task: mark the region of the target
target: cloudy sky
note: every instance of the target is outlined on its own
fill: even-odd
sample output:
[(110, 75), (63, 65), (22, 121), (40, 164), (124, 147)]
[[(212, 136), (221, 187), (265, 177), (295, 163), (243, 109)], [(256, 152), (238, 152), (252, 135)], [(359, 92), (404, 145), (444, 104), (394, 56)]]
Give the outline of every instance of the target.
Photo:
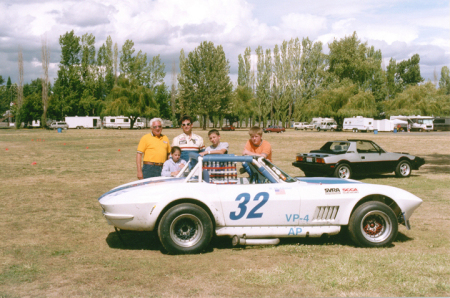
[(253, 51), (260, 45), (264, 48), (271, 48), (285, 40), (308, 37), (324, 44), (324, 53), (328, 52), (327, 44), (356, 32), (361, 40), (381, 50), (386, 66), (391, 56), (398, 61), (409, 58), (417, 52), (420, 56), (421, 75), (426, 79), (433, 81), (435, 72), (440, 77), (441, 66), (450, 66), (450, 6), (448, 0), (421, 1), (417, 0), (381, 0), (373, 1), (351, 0), (273, 0), (124, 0), (0, 0), (0, 74), (6, 79), (9, 75), (13, 83), (18, 81), (18, 47), (23, 48), (25, 83), (42, 75), (41, 58), (42, 37), (46, 37), (51, 51), (51, 82), (56, 76), (60, 55), (59, 37), (69, 31), (74, 30), (77, 36), (91, 32), (96, 38), (96, 50), (100, 47), (110, 34), (114, 43), (118, 42), (119, 50), (126, 39), (134, 40), (136, 51), (141, 50), (151, 57), (160, 54), (167, 71), (166, 82), (171, 83), (171, 64), (177, 62), (182, 47), (188, 53), (205, 40), (223, 45), (231, 67), (231, 77), (234, 82), (237, 78), (237, 58), (249, 45)]

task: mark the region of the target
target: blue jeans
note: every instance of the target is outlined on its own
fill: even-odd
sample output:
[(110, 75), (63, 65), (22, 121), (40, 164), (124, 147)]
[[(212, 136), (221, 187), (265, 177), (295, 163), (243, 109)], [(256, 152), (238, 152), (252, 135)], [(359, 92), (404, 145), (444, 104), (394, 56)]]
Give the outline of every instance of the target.
[(162, 166), (160, 166), (144, 164), (142, 170), (144, 179), (153, 177), (157, 177), (161, 176), (162, 168)]

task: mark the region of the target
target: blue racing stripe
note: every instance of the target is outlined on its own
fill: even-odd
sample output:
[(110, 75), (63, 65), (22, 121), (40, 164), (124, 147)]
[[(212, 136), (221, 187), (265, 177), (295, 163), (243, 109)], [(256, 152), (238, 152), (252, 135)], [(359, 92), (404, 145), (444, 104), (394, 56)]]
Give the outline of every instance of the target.
[(146, 181), (137, 182), (137, 183), (129, 185), (114, 189), (105, 193), (97, 199), (99, 200), (105, 196), (115, 192), (130, 188), (140, 186), (151, 184), (169, 182), (174, 182), (187, 179), (184, 177), (180, 177), (182, 178), (176, 178), (160, 180)]
[(337, 178), (333, 178), (315, 177), (296, 177), (297, 180), (304, 182), (316, 184), (349, 184), (360, 183), (362, 182)]

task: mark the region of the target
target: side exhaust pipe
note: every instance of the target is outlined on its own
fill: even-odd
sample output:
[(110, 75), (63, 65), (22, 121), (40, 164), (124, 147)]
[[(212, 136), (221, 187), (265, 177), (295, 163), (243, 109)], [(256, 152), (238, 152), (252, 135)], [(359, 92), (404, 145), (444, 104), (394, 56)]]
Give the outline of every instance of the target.
[(281, 239), (276, 238), (272, 239), (251, 239), (241, 238), (236, 235), (232, 237), (232, 244), (233, 246), (244, 245), (275, 245), (279, 244), (280, 240)]

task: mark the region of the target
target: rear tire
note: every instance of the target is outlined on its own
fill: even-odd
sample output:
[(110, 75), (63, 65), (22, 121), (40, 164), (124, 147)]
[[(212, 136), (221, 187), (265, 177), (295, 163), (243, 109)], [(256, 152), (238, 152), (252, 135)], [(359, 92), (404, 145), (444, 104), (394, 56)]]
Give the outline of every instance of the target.
[(352, 175), (352, 171), (350, 165), (349, 165), (345, 163), (338, 165), (335, 170), (334, 175), (335, 177), (343, 179), (350, 179)]
[(366, 247), (381, 247), (390, 245), (397, 236), (398, 232), (398, 223), (395, 215), (391, 208), (383, 203), (375, 201), (370, 201), (359, 206), (350, 217), (348, 230), (349, 230), (350, 237), (357, 246)]
[(406, 160), (403, 160), (398, 163), (398, 164), (395, 171), (396, 176), (402, 178), (406, 178), (410, 176), (411, 172), (411, 166), (410, 162)]
[(176, 254), (193, 254), (200, 253), (205, 250), (210, 243), (213, 233), (213, 225), (211, 219), (206, 211), (195, 204), (185, 203), (170, 208), (163, 216), (158, 227), (158, 235), (161, 242), (164, 247), (169, 253)]

